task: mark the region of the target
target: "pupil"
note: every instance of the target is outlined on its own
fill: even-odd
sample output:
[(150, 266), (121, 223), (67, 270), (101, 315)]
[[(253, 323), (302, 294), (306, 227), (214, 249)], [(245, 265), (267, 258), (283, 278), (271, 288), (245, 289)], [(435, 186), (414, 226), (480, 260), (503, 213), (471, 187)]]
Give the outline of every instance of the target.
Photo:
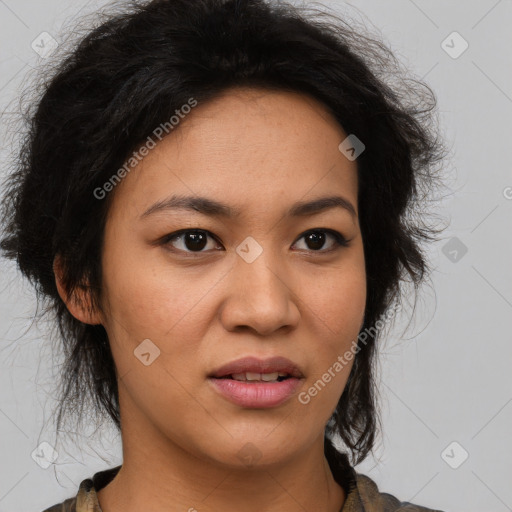
[[(207, 238), (204, 233), (200, 232), (189, 232), (185, 234), (185, 244), (188, 249), (193, 251), (195, 250), (200, 251), (206, 246), (206, 242)], [(306, 237), (308, 245), (312, 249), (321, 249), (325, 242), (325, 234), (321, 232), (312, 232)]]
[(190, 232), (185, 234), (185, 238), (184, 242), (188, 250), (200, 250), (204, 248), (206, 244), (206, 237), (204, 233), (200, 232)]
[[(308, 240), (311, 249), (320, 249), (323, 247), (325, 240), (325, 234), (321, 232), (311, 232), (307, 237), (307, 242)], [(312, 243), (313, 247), (311, 247)]]

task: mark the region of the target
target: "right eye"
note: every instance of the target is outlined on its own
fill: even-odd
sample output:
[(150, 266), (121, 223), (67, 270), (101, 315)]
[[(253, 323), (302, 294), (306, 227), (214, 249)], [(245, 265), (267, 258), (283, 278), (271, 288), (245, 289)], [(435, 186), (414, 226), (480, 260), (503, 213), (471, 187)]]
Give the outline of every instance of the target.
[[(186, 253), (194, 253), (209, 252), (203, 250), (208, 244), (208, 238), (215, 240), (215, 237), (209, 232), (205, 230), (195, 229), (187, 229), (185, 230), (180, 230), (165, 236), (162, 240), (162, 244), (166, 246), (170, 245), (172, 249)], [(214, 248), (211, 250), (219, 250)]]

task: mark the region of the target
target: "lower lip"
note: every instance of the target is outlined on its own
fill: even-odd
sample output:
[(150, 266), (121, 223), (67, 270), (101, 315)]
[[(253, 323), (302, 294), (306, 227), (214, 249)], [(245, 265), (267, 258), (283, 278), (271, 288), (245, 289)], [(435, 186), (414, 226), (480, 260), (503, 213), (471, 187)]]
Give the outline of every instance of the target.
[(251, 408), (265, 408), (276, 407), (282, 404), (295, 394), (301, 383), (301, 379), (291, 378), (278, 382), (274, 382), (254, 381), (250, 382), (244, 381), (239, 381), (228, 378), (209, 378), (215, 389), (223, 395), (226, 399), (239, 406)]

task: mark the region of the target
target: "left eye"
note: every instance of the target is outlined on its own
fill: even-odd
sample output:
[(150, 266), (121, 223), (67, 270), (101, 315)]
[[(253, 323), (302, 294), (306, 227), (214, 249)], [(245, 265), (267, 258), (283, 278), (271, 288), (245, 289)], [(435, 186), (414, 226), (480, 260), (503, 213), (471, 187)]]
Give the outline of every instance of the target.
[[(315, 252), (330, 252), (340, 246), (348, 246), (348, 242), (343, 235), (336, 231), (324, 229), (315, 229), (303, 234), (299, 239), (305, 238), (306, 243), (311, 246), (305, 250), (311, 250)], [(330, 249), (319, 251), (324, 245), (328, 236), (333, 240)]]
[[(166, 245), (170, 245), (179, 251), (197, 253), (208, 252), (202, 249), (208, 249), (208, 238), (215, 240), (212, 234), (204, 230), (190, 230), (190, 229), (173, 233), (164, 237), (163, 242)], [(299, 250), (310, 250), (314, 252), (330, 252), (340, 246), (348, 246), (348, 241), (339, 232), (327, 229), (315, 229), (307, 232), (301, 235), (298, 240), (304, 239), (306, 244), (310, 246), (305, 248), (299, 248)], [(330, 236), (331, 240), (331, 247), (326, 250), (321, 250)], [(215, 243), (209, 248), (215, 250)]]

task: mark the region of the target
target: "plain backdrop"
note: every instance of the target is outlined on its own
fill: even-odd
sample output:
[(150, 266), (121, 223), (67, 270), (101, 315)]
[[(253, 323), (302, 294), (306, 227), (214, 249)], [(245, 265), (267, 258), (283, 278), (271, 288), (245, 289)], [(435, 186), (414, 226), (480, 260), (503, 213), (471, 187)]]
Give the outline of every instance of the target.
[[(372, 477), (381, 490), (396, 495), (399, 499), (447, 511), (500, 512), (512, 511), (512, 371), (512, 319), (512, 175), (511, 171), (512, 57), (512, 0), (451, 1), (399, 0), (365, 0), (357, 2), (321, 2), (347, 15), (366, 20), (369, 29), (373, 25), (415, 77), (424, 79), (437, 94), (442, 128), (449, 145), (453, 145), (453, 156), (446, 164), (446, 175), (453, 192), (440, 203), (437, 213), (450, 221), (441, 241), (431, 245), (428, 253), (435, 268), (430, 286), (423, 287), (414, 318), (404, 336), (403, 331), (409, 319), (403, 318), (388, 335), (380, 350), (380, 379), (384, 432), (377, 445), (375, 457), (370, 457), (355, 469)], [(66, 445), (57, 446), (58, 458), (47, 468), (40, 467), (31, 455), (44, 442), (52, 443), (56, 436), (50, 418), (55, 402), (54, 382), (58, 374), (59, 355), (51, 355), (46, 324), (31, 325), (36, 305), (33, 291), (11, 262), (0, 259), (0, 512), (37, 511), (74, 495), (82, 479), (121, 462), (120, 438), (107, 424), (101, 437), (87, 430)], [(60, 42), (62, 23), (91, 12), (108, 2), (76, 0), (0, 0), (0, 109), (2, 113), (0, 168), (3, 177), (11, 147), (4, 133), (14, 110), (12, 100), (19, 96), (26, 74), (43, 59), (31, 47), (44, 31)]]

